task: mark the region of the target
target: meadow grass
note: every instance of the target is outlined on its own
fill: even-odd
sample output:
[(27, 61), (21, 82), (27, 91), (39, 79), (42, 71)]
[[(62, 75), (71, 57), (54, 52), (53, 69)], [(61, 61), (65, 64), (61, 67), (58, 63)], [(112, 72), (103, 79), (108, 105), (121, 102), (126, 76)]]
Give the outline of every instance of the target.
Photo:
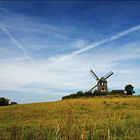
[(132, 96), (125, 97), (121, 97), (105, 96), (103, 97), (86, 98), (76, 99), (69, 99), (55, 102), (41, 103), (28, 104), (16, 105), (0, 107), (0, 140), (52, 140), (50, 139), (57, 140), (117, 140), (140, 140), (140, 97), (130, 97)]

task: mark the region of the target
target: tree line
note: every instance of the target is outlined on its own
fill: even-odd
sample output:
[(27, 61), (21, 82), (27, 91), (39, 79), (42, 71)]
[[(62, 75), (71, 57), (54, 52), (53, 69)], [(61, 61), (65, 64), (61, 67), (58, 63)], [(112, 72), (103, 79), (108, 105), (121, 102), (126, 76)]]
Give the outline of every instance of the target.
[(126, 85), (124, 90), (120, 90), (116, 91), (118, 90), (113, 90), (110, 92), (101, 92), (97, 90), (93, 91), (94, 92), (90, 91), (88, 91), (82, 92), (84, 91), (79, 91), (76, 93), (75, 93), (68, 95), (62, 97), (62, 100), (67, 99), (73, 98), (88, 97), (100, 96), (111, 95), (117, 95), (115, 94), (119, 95), (117, 94), (122, 95), (133, 95), (135, 93), (134, 88), (131, 84), (127, 84), (129, 85)]
[(3, 97), (0, 97), (0, 106), (13, 105), (14, 105), (18, 103), (16, 102), (11, 101), (10, 103), (10, 100)]

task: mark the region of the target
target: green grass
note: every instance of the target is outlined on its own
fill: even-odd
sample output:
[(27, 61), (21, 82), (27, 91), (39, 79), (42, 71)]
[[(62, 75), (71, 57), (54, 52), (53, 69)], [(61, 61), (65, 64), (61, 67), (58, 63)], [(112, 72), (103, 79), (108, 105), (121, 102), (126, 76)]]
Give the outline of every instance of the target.
[(44, 103), (25, 104), (21, 105), (16, 105), (0, 107), (0, 140), (52, 140), (50, 139), (57, 140), (102, 140), (140, 140), (140, 97), (114, 97), (110, 96), (108, 97), (100, 97), (77, 99), (72, 99), (54, 102)]

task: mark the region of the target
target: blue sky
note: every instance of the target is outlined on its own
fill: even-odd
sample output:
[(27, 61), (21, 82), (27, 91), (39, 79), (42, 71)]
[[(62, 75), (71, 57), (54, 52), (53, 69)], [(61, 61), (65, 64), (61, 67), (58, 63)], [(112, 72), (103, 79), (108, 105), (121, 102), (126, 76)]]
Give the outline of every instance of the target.
[(0, 95), (8, 98), (19, 103), (25, 103), (47, 101), (53, 101), (61, 99), (62, 96), (81, 90), (85, 91), (90, 89), (96, 82), (89, 72), (91, 68), (96, 72), (99, 77), (104, 76), (109, 71), (113, 71), (114, 75), (108, 79), (108, 83), (109, 89), (123, 89), (125, 85), (131, 83), (139, 95), (140, 89), (140, 20), (140, 2), (138, 1), (91, 1), (52, 1), (48, 2), (30, 1), (32, 2), (20, 1), (8, 2), (1, 1), (0, 4), (0, 79)]

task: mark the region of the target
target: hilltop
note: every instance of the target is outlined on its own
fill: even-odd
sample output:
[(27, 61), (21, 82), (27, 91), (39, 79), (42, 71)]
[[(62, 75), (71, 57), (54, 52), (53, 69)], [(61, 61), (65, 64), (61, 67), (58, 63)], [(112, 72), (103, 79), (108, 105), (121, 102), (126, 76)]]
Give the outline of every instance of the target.
[(117, 97), (109, 96), (103, 97), (86, 98), (76, 99), (69, 99), (60, 101), (44, 103), (38, 103), (17, 105), (0, 107), (0, 140), (9, 139), (18, 140), (22, 139), (29, 140), (48, 140), (53, 139), (57, 140), (61, 139), (66, 140), (76, 140), (80, 139), (87, 140), (96, 140), (100, 139), (104, 140), (121, 139), (135, 139), (135, 140), (140, 138), (140, 132), (139, 134), (140, 126), (140, 97), (136, 96)]

